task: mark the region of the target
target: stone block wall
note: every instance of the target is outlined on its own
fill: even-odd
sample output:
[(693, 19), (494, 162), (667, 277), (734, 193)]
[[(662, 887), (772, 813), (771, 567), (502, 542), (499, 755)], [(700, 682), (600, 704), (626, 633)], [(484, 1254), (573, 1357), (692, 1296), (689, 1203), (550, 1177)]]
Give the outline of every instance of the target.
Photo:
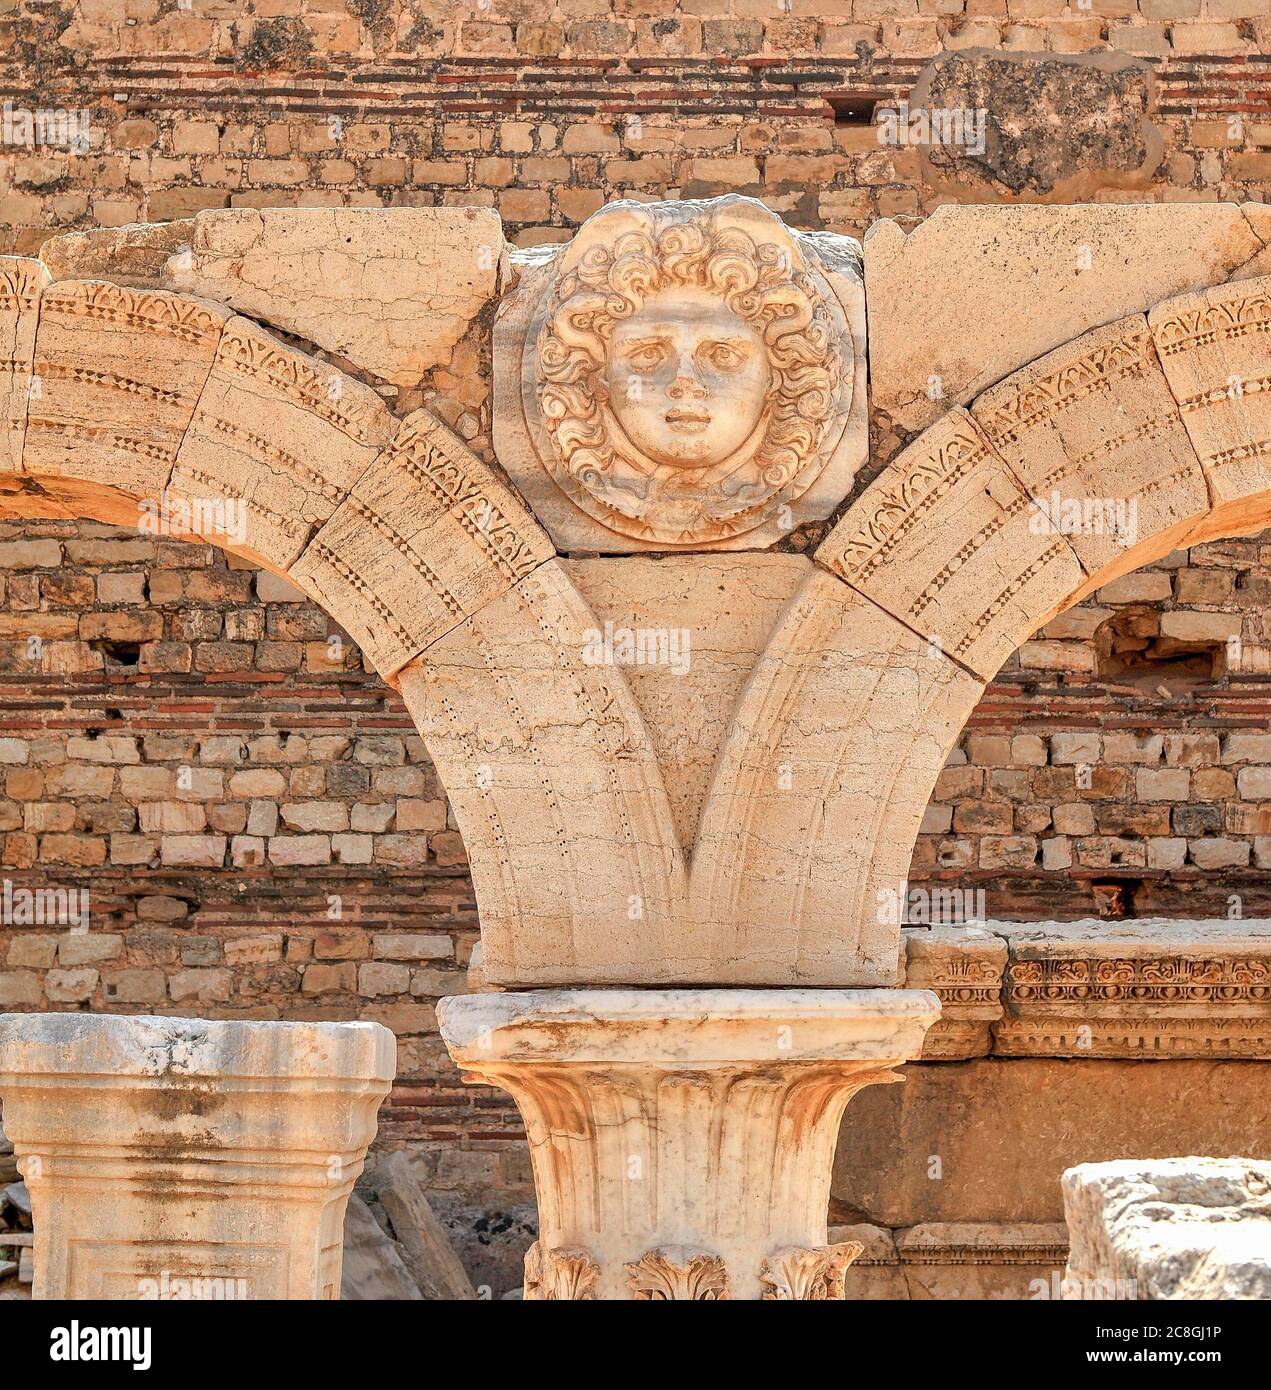
[[(607, 199), (756, 193), (798, 225), (860, 233), (879, 216), (922, 217), (943, 201), (1262, 198), (1271, 179), (1271, 19), (1262, 0), (776, 0), (495, 0), (486, 6), (426, 0), (285, 0), (254, 16), (223, 0), (151, 7), (111, 0), (72, 10), (21, 0), (0, 17), (0, 67), (14, 105), (88, 112), (92, 139), (82, 155), (39, 146), (0, 157), (0, 239), (5, 249), (33, 250), (52, 228), (180, 218), (206, 207), (481, 204), (497, 207), (517, 243), (560, 240)], [(1019, 136), (975, 159), (927, 159), (914, 145), (883, 147), (871, 122), (876, 107), (908, 98), (923, 78), (950, 99), (1007, 113)], [(1035, 55), (1027, 72), (984, 56)]]

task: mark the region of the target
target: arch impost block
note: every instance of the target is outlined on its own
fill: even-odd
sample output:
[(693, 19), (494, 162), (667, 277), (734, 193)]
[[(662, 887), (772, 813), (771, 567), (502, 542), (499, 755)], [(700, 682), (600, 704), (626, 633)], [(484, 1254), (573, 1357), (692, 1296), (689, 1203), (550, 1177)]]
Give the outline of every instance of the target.
[[(395, 1072), (393, 1035), (377, 1024), (296, 1024), (35, 1013), (0, 1019), (0, 1091), (7, 1130), (31, 1193), (35, 1226), (36, 1298), (149, 1298), (153, 1297), (338, 1298), (344, 1206), (375, 1131), (375, 1115)], [(196, 1280), (202, 1292), (180, 1294)]]
[(469, 996), (443, 1000), (438, 1012), (443, 1038), (468, 1080), (498, 1085), (513, 1095), (526, 1123), (539, 1207), (541, 1236), (525, 1262), (527, 1299), (682, 1300), (843, 1298), (842, 1272), (860, 1248), (828, 1245), (826, 1215), (831, 1167), (839, 1120), (849, 1100), (862, 1086), (899, 1079), (891, 1069), (916, 1054), (940, 1009), (935, 995), (923, 990), (588, 990)]

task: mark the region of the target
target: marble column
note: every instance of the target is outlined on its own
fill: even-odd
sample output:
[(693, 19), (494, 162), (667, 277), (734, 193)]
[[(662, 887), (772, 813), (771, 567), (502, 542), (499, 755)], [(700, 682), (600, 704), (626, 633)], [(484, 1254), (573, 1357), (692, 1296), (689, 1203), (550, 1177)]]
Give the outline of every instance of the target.
[(395, 1075), (393, 1034), (378, 1024), (250, 1022), (32, 1013), (0, 1018), (0, 1091), (6, 1128), (31, 1195), (36, 1233), (34, 1297), (45, 1299), (338, 1299), (344, 1210), (375, 1130), (375, 1114)]
[(443, 1037), (467, 1081), (496, 1085), (513, 1095), (527, 1127), (538, 1200), (541, 1236), (526, 1258), (525, 1298), (626, 1300), (823, 1299), (843, 1297), (843, 1272), (860, 1247), (827, 1245), (827, 1210), (832, 1163), (842, 1111), (862, 1086), (901, 1079), (892, 1068), (919, 1053), (924, 1035), (940, 1013), (937, 997), (925, 990), (554, 990), (470, 995), (441, 1001), (439, 1015)]

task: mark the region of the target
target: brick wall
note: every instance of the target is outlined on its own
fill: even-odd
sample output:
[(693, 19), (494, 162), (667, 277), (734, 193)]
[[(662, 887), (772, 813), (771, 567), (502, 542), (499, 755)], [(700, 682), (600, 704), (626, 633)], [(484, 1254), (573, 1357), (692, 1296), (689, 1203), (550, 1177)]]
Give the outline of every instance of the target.
[[(426, 0), (276, 0), (255, 17), (228, 0), (193, 0), (172, 7), (103, 0), (73, 8), (22, 0), (0, 18), (0, 72), (13, 105), (89, 111), (92, 147), (81, 155), (45, 148), (0, 155), (0, 237), (5, 249), (31, 250), (54, 228), (172, 219), (210, 206), (480, 204), (497, 206), (517, 243), (557, 240), (610, 197), (700, 196), (738, 190), (761, 195), (798, 225), (859, 233), (879, 216), (921, 216), (953, 195), (926, 182), (917, 149), (886, 149), (840, 98), (887, 102), (904, 98), (937, 55), (983, 49), (1051, 55), (1106, 54), (1139, 59), (1156, 81), (1151, 119), (1164, 138), (1161, 159), (1137, 188), (1092, 175), (1073, 197), (1152, 199), (1264, 198), (1271, 181), (1271, 17), (1263, 0), (858, 0), (494, 0), (487, 7)], [(1011, 197), (1012, 188), (989, 180), (963, 194), (971, 202)]]

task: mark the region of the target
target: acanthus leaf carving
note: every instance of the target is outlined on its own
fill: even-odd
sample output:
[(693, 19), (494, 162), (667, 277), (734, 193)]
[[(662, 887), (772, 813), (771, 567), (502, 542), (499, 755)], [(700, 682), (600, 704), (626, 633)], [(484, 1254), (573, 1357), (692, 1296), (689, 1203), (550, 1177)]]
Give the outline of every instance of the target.
[(666, 1246), (650, 1250), (637, 1261), (627, 1264), (626, 1268), (633, 1297), (636, 1301), (722, 1301), (730, 1298), (728, 1275), (724, 1262), (718, 1255), (678, 1246)]
[(784, 1247), (775, 1251), (763, 1261), (759, 1280), (766, 1286), (761, 1298), (766, 1301), (842, 1301), (845, 1296), (845, 1274), (848, 1267), (865, 1250), (862, 1243), (853, 1241), (818, 1248)]
[(535, 1241), (525, 1256), (524, 1298), (533, 1301), (591, 1301), (596, 1299), (595, 1288), (600, 1272), (597, 1262), (583, 1249), (571, 1247), (544, 1248), (541, 1242)]

